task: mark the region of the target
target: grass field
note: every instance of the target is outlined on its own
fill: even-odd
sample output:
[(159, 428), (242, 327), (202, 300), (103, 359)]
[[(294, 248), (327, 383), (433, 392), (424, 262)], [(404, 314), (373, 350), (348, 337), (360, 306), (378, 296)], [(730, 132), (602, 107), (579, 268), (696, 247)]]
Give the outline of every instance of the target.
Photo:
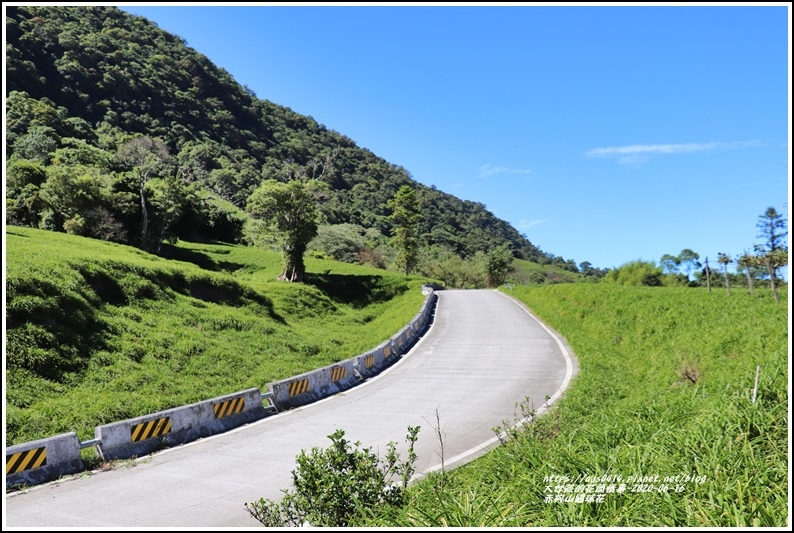
[(282, 265), (279, 254), (243, 246), (184, 243), (165, 249), (161, 257), (130, 247), (66, 234), (8, 226), (6, 234), (6, 445), (12, 445), (75, 430), (82, 441), (92, 438), (96, 426), (183, 405), (253, 387), (265, 388), (265, 384), (358, 355), (391, 337), (418, 312), (424, 299), (420, 289), (424, 279), (329, 260), (307, 259), (308, 283), (292, 284), (275, 281)]
[[(408, 506), (399, 512), (371, 517), (367, 524), (425, 527), (452, 526), (660, 526), (705, 527), (785, 526), (789, 521), (788, 448), (788, 300), (786, 290), (779, 306), (768, 293), (732, 290), (730, 296), (723, 290), (607, 286), (591, 283), (504, 289), (521, 300), (569, 341), (582, 369), (562, 399), (524, 431), (514, 434), (505, 445), (464, 467), (425, 479), (411, 489)], [(531, 398), (525, 413), (543, 405), (544, 398)], [(757, 390), (754, 394), (756, 368), (760, 368)]]
[[(747, 290), (635, 287), (588, 283), (503, 287), (567, 339), (578, 360), (581, 370), (562, 399), (523, 431), (510, 433), (504, 445), (464, 467), (428, 477), (411, 488), (407, 507), (368, 517), (364, 525), (409, 527), (656, 526), (699, 527), (785, 526), (789, 519), (789, 358), (788, 293), (784, 287), (779, 306), (768, 291), (756, 289), (755, 298)], [(357, 355), (390, 337), (416, 314), (424, 298), (419, 288), (425, 280), (333, 261), (307, 259), (309, 278), (305, 285), (275, 282), (282, 263), (278, 254), (241, 246), (181, 243), (157, 257), (133, 248), (51, 232), (11, 227), (7, 230), (6, 337), (6, 445), (76, 430), (82, 441), (92, 437), (95, 426), (254, 387)], [(526, 415), (542, 405), (545, 398), (516, 398)]]

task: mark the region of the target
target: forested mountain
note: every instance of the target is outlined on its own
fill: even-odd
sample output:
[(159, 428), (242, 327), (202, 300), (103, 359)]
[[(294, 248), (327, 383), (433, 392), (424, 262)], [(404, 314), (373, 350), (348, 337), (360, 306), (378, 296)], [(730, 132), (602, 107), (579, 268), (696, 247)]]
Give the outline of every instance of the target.
[[(263, 179), (287, 180), (303, 177), (316, 178), (330, 185), (330, 198), (320, 206), (323, 226), (352, 225), (389, 237), (392, 228), (387, 203), (402, 185), (410, 185), (416, 192), (422, 215), (420, 230), (424, 246), (438, 246), (465, 258), (510, 241), (517, 257), (543, 263), (557, 263), (576, 272), (574, 263), (541, 251), (505, 221), (498, 219), (480, 203), (465, 201), (414, 181), (406, 169), (389, 163), (334, 130), (256, 95), (179, 38), (159, 29), (154, 23), (112, 7), (9, 6), (6, 18), (6, 120), (7, 146), (6, 222), (147, 246), (147, 236), (157, 243), (172, 237), (194, 240), (243, 241), (246, 199)], [(129, 140), (144, 135), (149, 145), (131, 146)]]

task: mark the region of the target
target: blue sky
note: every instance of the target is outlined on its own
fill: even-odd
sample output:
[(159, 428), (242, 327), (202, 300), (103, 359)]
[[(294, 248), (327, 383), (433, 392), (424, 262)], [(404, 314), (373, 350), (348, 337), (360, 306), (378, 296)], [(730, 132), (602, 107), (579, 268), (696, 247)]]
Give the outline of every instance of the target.
[(666, 6), (488, 5), (253, 5), (121, 5), (122, 9), (154, 21), (161, 29), (176, 34), (261, 97), (311, 117), (393, 164), (404, 166), (415, 180), (466, 200), (481, 202), (546, 252), (607, 269), (638, 259), (655, 261), (688, 247), (713, 263), (720, 251), (734, 257), (761, 241), (756, 226), (759, 216), (772, 206), (790, 219), (790, 7), (785, 3), (762, 5)]

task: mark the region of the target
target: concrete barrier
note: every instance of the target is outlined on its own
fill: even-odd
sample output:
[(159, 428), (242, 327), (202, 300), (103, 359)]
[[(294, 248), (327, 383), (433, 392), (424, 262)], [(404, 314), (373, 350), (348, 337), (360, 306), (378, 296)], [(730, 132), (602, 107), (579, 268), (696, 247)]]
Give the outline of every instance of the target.
[(268, 384), (267, 388), (272, 394), (273, 403), (279, 410), (292, 408), (313, 402), (341, 391), (346, 390), (358, 384), (362, 379), (356, 374), (355, 359), (350, 359), (282, 380)]
[(392, 339), (396, 355), (401, 356), (409, 351), (415, 339), (412, 335), (412, 323), (408, 323), (410, 324), (401, 329)]
[(6, 488), (18, 485), (34, 485), (53, 480), (65, 475), (73, 474), (83, 470), (84, 465), (80, 455), (80, 443), (75, 432), (71, 432), (6, 448)]
[(389, 360), (385, 357), (384, 350), (390, 351), (390, 340), (383, 343), (376, 348), (370, 351), (360, 355), (356, 359), (357, 370), (365, 379), (374, 377), (396, 360), (396, 357), (393, 357)]
[[(289, 409), (310, 403), (355, 386), (365, 379), (373, 377), (396, 362), (402, 355), (406, 354), (426, 330), (429, 324), (437, 297), (434, 291), (430, 287), (428, 296), (416, 316), (396, 334), (373, 350), (336, 364), (268, 384), (267, 389), (273, 396), (273, 401), (278, 410)], [(334, 377), (334, 372), (340, 374)]]
[[(127, 459), (151, 453), (163, 447), (177, 445), (223, 432), (267, 416), (269, 408), (284, 409), (306, 404), (348, 389), (379, 373), (396, 362), (420, 338), (430, 323), (437, 296), (431, 286), (422, 286), (422, 292), (428, 296), (419, 312), (408, 325), (373, 350), (347, 360), (267, 385), (268, 395), (263, 395), (258, 387), (188, 405), (105, 425), (95, 428), (95, 440), (81, 444), (75, 433), (68, 433), (6, 448), (6, 487), (22, 484), (38, 484), (81, 471), (85, 468), (80, 455), (80, 448), (95, 445), (103, 460)], [(269, 396), (268, 408), (263, 407), (264, 396)]]
[(216, 434), (265, 417), (268, 413), (262, 404), (262, 394), (258, 387), (247, 390), (176, 408), (98, 427), (95, 430), (95, 437), (99, 441), (98, 450), (104, 460), (124, 459), (149, 454), (164, 446), (173, 446)]

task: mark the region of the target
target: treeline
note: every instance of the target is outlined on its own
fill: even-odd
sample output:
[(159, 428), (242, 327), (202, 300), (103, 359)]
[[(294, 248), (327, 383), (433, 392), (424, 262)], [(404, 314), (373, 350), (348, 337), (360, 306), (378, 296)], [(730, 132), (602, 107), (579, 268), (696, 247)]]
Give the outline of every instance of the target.
[[(710, 290), (712, 287), (723, 286), (730, 293), (730, 287), (742, 286), (748, 288), (752, 294), (755, 285), (761, 284), (771, 288), (776, 300), (778, 299), (776, 288), (781, 284), (779, 273), (780, 269), (788, 265), (788, 252), (787, 241), (788, 231), (786, 218), (773, 207), (769, 207), (763, 214), (759, 215), (757, 224), (758, 236), (763, 241), (752, 245), (752, 252), (746, 250), (734, 256), (720, 251), (716, 258), (704, 257), (702, 261), (700, 254), (689, 248), (684, 249), (678, 254), (664, 254), (659, 262), (638, 260), (627, 263), (618, 268), (610, 270), (603, 278), (605, 282), (626, 285), (704, 287)], [(735, 272), (729, 272), (728, 267), (732, 265)]]
[[(390, 237), (394, 228), (387, 203), (403, 185), (410, 185), (416, 192), (422, 217), (418, 229), (423, 249), (445, 251), (463, 259), (509, 244), (515, 257), (578, 271), (574, 262), (543, 252), (506, 222), (495, 217), (482, 203), (465, 201), (414, 181), (406, 169), (389, 163), (357, 145), (351, 139), (285, 107), (260, 98), (206, 58), (148, 20), (105, 6), (11, 6), (7, 7), (6, 117), (6, 220), (9, 224), (36, 227), (126, 243), (156, 251), (163, 242), (179, 238), (196, 241), (246, 242), (246, 202), (254, 190), (265, 180), (315, 179), (326, 183), (330, 192), (320, 207), (320, 223), (327, 235), (353, 229), (374, 239)], [(364, 246), (364, 258), (378, 247)]]

